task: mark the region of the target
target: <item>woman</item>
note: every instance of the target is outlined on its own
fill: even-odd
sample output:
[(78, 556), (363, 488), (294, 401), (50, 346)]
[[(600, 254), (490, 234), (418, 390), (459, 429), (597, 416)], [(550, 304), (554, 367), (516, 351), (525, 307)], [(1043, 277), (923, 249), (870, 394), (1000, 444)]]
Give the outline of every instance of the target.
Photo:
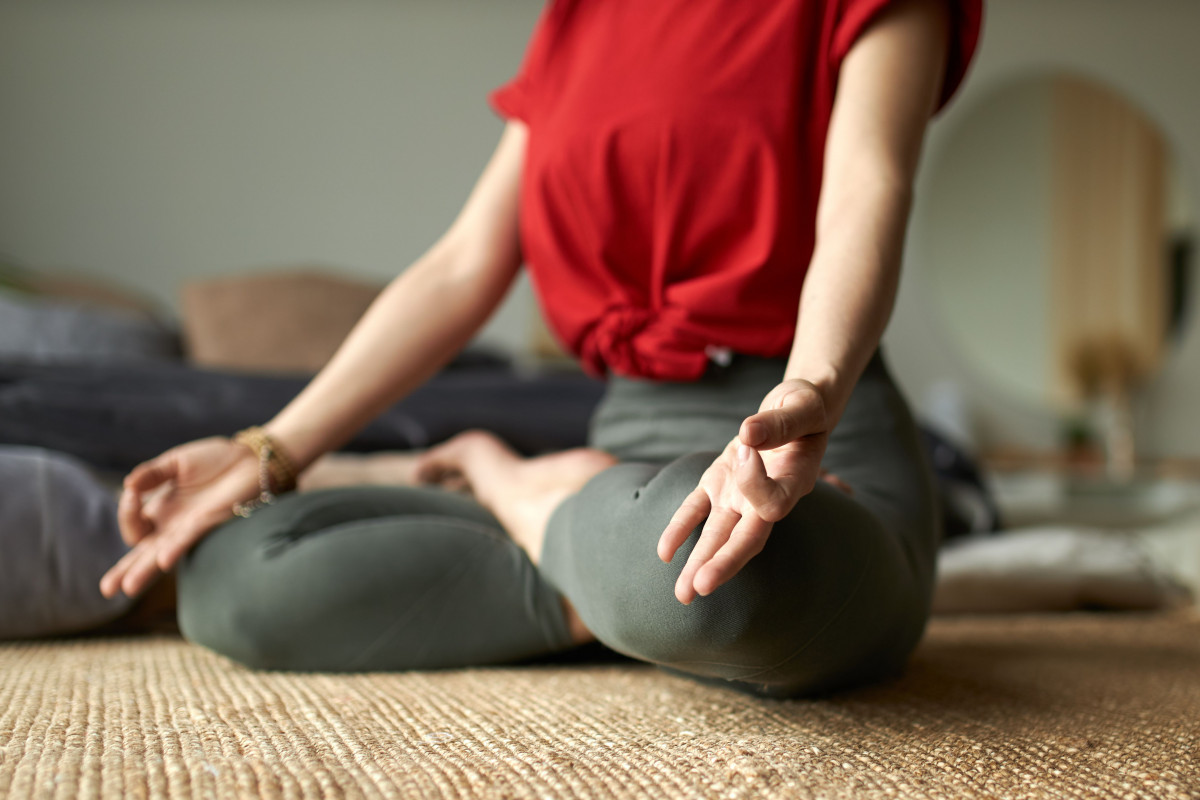
[[(251, 665), (303, 669), (409, 669), (497, 663), (561, 650), (590, 639), (677, 673), (763, 695), (792, 696), (844, 686), (898, 672), (923, 632), (929, 609), (938, 529), (930, 471), (909, 410), (877, 349), (893, 304), (914, 176), (927, 122), (956, 89), (976, 44), (980, 0), (605, 0), (553, 0), (542, 14), (518, 76), (490, 98), (510, 123), (482, 176), (448, 233), (383, 293), (324, 370), (272, 421), (236, 441), (211, 438), (177, 448), (131, 472), (119, 507), (122, 532), (135, 547), (101, 581), (105, 595), (134, 594), (179, 560), (180, 625), (188, 637)], [(229, 523), (234, 507), (290, 485), (298, 472), (430, 376), (472, 338), (505, 294), (524, 260), (547, 317), (565, 346), (610, 384), (592, 425), (590, 448), (524, 461), (488, 434), (469, 433), (427, 454), (420, 471), (430, 481), (464, 478), (476, 499), (433, 488), (361, 488), (285, 496)]]

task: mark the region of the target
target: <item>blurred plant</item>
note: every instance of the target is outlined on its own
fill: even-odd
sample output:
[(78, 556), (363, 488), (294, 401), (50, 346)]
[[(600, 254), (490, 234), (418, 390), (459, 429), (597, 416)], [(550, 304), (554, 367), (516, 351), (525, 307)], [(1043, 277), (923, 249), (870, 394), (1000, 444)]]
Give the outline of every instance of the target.
[(0, 290), (28, 293), (32, 290), (30, 274), (28, 270), (17, 265), (11, 258), (0, 255)]
[(1093, 421), (1084, 413), (1075, 413), (1060, 419), (1059, 438), (1061, 447), (1069, 453), (1089, 453), (1098, 450), (1099, 440)]

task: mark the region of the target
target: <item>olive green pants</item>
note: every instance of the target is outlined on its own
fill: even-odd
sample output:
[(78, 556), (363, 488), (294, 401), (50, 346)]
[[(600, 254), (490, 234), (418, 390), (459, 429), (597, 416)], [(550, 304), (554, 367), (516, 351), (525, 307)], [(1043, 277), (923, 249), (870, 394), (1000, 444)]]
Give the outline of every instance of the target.
[(697, 529), (668, 565), (656, 556), (658, 537), (685, 496), (783, 373), (784, 360), (740, 357), (691, 384), (613, 378), (592, 422), (591, 445), (616, 455), (622, 462), (598, 475), (554, 511), (537, 568), (490, 514), (465, 496), (427, 488), (349, 488), (295, 495), (211, 532), (183, 561), (179, 578), (179, 620), (185, 636), (254, 667), (307, 670), (406, 670), (504, 663), (546, 655), (572, 646), (560, 602), (564, 594), (603, 645), (679, 674), (762, 695), (780, 697), (826, 691), (898, 673), (920, 638), (928, 618), (939, 529), (932, 474), (910, 412), (878, 350), (856, 386), (842, 419), (830, 438), (823, 465), (854, 488), (851, 496), (821, 480), (772, 531), (765, 548), (725, 585), (686, 606), (674, 598), (674, 584), (700, 533)]

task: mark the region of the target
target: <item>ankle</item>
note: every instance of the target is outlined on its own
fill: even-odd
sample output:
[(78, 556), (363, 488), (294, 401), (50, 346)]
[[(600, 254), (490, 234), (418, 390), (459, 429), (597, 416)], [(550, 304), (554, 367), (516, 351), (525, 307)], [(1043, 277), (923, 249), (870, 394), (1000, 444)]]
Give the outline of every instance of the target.
[(573, 606), (566, 597), (562, 597), (562, 604), (572, 642), (574, 645), (582, 645), (594, 640), (596, 638), (586, 626), (578, 615)]

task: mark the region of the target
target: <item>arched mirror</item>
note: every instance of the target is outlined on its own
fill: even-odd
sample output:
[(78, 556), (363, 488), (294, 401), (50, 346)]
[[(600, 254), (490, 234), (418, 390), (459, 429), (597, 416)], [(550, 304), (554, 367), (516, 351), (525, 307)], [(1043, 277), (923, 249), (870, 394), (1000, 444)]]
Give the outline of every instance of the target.
[(1119, 472), (1130, 472), (1133, 464), (1132, 410), (1139, 390), (1161, 370), (1190, 317), (1184, 304), (1196, 226), (1195, 206), (1186, 193), (1175, 154), (1156, 124), (1119, 93), (1092, 80), (1069, 74), (1044, 74), (1013, 81), (979, 101), (959, 122), (931, 168), (931, 187), (925, 200), (931, 228), (929, 266), (934, 302), (967, 362), (998, 388), (1067, 416), (1103, 410), (1110, 463)]

